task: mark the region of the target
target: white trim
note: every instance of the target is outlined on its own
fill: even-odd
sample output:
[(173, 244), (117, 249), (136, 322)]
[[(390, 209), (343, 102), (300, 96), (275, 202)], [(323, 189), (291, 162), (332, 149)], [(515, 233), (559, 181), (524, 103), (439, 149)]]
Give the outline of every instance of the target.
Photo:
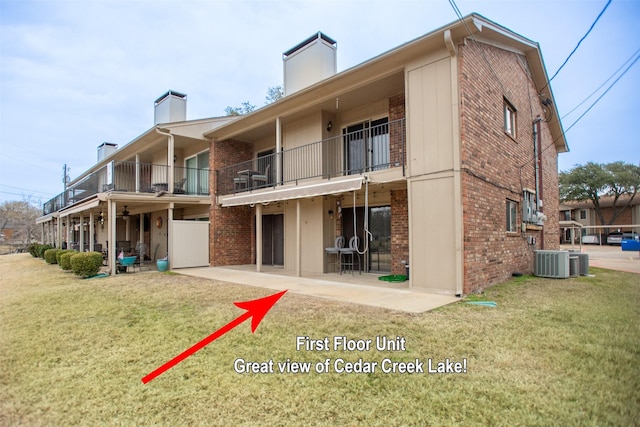
[(275, 190), (268, 190), (257, 192), (242, 193), (237, 195), (223, 196), (219, 197), (219, 203), (224, 207), (246, 205), (252, 205), (260, 203), (266, 203), (278, 201), (291, 200), (353, 191), (361, 189), (364, 176), (358, 176), (357, 178), (353, 178), (341, 180), (332, 180), (306, 185), (296, 185), (279, 188)]

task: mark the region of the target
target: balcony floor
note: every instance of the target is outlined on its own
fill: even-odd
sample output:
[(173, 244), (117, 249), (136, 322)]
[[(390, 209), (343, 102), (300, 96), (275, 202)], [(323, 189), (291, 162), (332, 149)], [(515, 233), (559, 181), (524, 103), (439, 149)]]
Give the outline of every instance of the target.
[(343, 302), (359, 304), (388, 309), (413, 313), (421, 313), (461, 300), (454, 296), (434, 294), (410, 290), (406, 283), (389, 284), (378, 280), (379, 274), (364, 273), (346, 274), (341, 275), (334, 273), (311, 275), (303, 277), (296, 277), (294, 273), (275, 267), (263, 267), (263, 272), (257, 273), (255, 264), (241, 266), (192, 268), (175, 270), (176, 273), (240, 284), (256, 286), (278, 291), (286, 289), (293, 293)]

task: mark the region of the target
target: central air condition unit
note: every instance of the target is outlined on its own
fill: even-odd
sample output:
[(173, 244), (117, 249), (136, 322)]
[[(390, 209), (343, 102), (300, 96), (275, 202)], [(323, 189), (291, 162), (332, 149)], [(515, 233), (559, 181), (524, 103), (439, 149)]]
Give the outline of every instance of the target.
[(534, 253), (535, 260), (534, 267), (534, 275), (539, 277), (556, 278), (567, 278), (570, 276), (569, 253), (568, 251), (535, 250)]
[(579, 260), (579, 275), (583, 276), (587, 276), (589, 273), (589, 255), (588, 253), (584, 253), (572, 251), (570, 251), (571, 253), (570, 257), (571, 256), (577, 256)]

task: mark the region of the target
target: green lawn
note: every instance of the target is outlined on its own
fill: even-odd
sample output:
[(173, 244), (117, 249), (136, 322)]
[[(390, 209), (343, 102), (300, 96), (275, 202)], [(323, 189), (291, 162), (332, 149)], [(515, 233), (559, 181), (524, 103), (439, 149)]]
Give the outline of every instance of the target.
[[(141, 378), (243, 313), (232, 302), (255, 299), (274, 293), (263, 289), (211, 281), (173, 274), (138, 273), (85, 281), (27, 254), (0, 256), (0, 425), (461, 425), (640, 425), (640, 275), (592, 269), (595, 276), (561, 281), (525, 277), (492, 287), (478, 299), (498, 302), (496, 308), (457, 303), (432, 312), (416, 315), (287, 294), (273, 307), (252, 336), (249, 320), (144, 386)], [(336, 336), (375, 341), (376, 337), (405, 338), (406, 351), (296, 351), (296, 336), (331, 340)], [(315, 364), (330, 359), (330, 369), (337, 358), (350, 362), (413, 361), (423, 361), (425, 373), (382, 373), (379, 367), (374, 374), (316, 373)], [(237, 374), (233, 362), (240, 358), (248, 361), (311, 362), (311, 373)], [(435, 364), (446, 359), (467, 362), (466, 373), (427, 373), (428, 358)]]

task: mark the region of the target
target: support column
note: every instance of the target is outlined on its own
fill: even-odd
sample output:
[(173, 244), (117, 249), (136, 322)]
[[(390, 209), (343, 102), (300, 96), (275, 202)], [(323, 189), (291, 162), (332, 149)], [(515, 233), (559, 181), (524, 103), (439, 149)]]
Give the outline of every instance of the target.
[(129, 241), (131, 240), (130, 235), (130, 216), (126, 216), (128, 217), (124, 218), (125, 224), (125, 241)]
[(62, 232), (61, 219), (59, 216), (56, 220), (56, 235), (58, 244), (57, 247), (61, 249), (62, 247)]
[(173, 224), (172, 226), (174, 211), (174, 204), (173, 202), (169, 204), (168, 212), (167, 227), (167, 245), (169, 261), (169, 268), (171, 268), (171, 264), (173, 259), (173, 245), (172, 232)]
[(297, 198), (296, 203), (296, 277), (302, 277), (301, 270), (302, 253), (301, 246), (301, 200)]
[(174, 190), (174, 163), (173, 159), (175, 154), (174, 143), (174, 138), (171, 134), (168, 140), (168, 184), (167, 182), (168, 188), (168, 192), (173, 194)]
[(136, 192), (140, 192), (140, 158), (139, 154), (136, 154), (135, 160), (136, 164), (135, 169), (135, 190)]
[(275, 166), (276, 171), (275, 182), (280, 184), (282, 175), (281, 155), (282, 147), (281, 124), (280, 117), (276, 117), (276, 168)]
[[(138, 240), (140, 244), (139, 250), (143, 247), (144, 243), (144, 213), (140, 213), (142, 214), (139, 214), (139, 225), (140, 223), (139, 232), (139, 240)], [(139, 253), (140, 258), (140, 262), (144, 261), (144, 253)]]
[(256, 268), (257, 272), (262, 272), (262, 260), (263, 256), (262, 249), (262, 239), (263, 235), (262, 230), (262, 211), (263, 209), (262, 204), (258, 203), (256, 206)]
[(109, 249), (108, 253), (109, 265), (112, 275), (115, 275), (117, 271), (116, 264), (116, 249), (117, 251), (116, 242), (116, 201), (108, 201), (108, 221)]
[(84, 252), (84, 217), (81, 213), (80, 218), (79, 237), (79, 250), (80, 252)]
[(94, 251), (94, 215), (93, 211), (90, 211), (89, 222), (89, 251), (92, 252)]

